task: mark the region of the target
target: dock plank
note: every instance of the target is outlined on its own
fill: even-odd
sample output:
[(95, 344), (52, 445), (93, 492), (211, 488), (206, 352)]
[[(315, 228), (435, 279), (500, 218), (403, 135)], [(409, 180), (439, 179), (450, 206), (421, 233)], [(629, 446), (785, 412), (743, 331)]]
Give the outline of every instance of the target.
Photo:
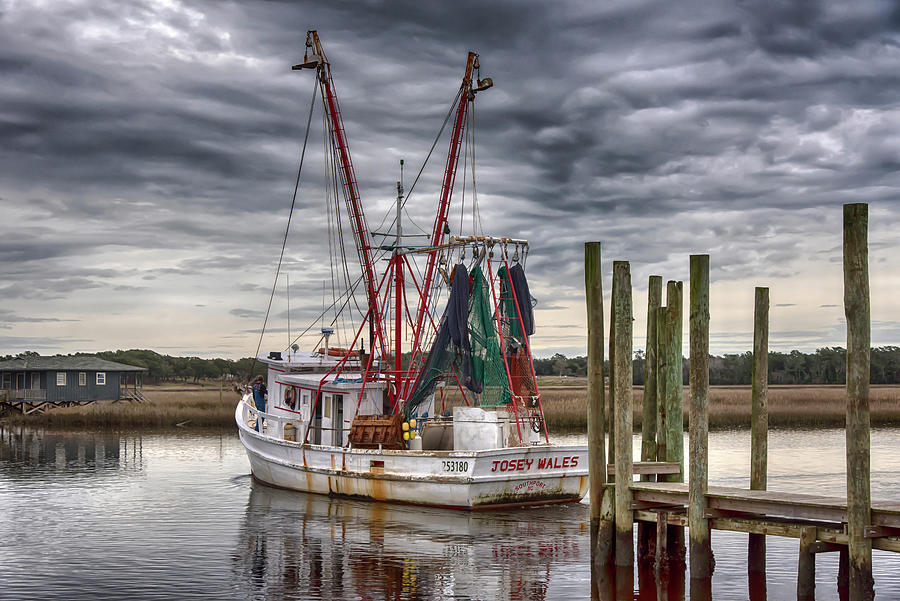
[[(671, 474), (677, 474), (681, 473), (681, 466), (679, 462), (642, 461), (633, 463), (633, 475), (647, 475), (656, 474), (660, 475)], [(610, 477), (615, 475), (615, 464), (607, 464), (607, 472)]]
[[(708, 508), (713, 509), (808, 520), (819, 520), (844, 523), (847, 519), (847, 503), (845, 498), (806, 494), (771, 491), (759, 491), (727, 487), (711, 487), (707, 490)], [(680, 483), (635, 482), (632, 486), (635, 501), (662, 503), (672, 505), (686, 505), (688, 501), (688, 485)], [(894, 528), (900, 528), (900, 503), (889, 501), (873, 501), (872, 506), (872, 525)]]

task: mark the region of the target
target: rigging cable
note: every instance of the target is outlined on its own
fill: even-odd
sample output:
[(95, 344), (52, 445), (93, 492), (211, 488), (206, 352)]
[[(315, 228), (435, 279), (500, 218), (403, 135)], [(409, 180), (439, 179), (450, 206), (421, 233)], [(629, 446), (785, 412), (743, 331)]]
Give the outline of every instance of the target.
[(475, 103), (473, 102), (470, 108), (471, 116), (471, 124), (467, 131), (471, 134), (471, 161), (473, 208), (473, 234), (478, 235), (483, 235), (484, 229), (479, 207), (477, 194), (476, 177), (475, 166), (476, 168), (476, 141), (475, 137), (476, 131), (475, 116)]
[[(324, 325), (324, 317), (326, 313), (336, 306), (339, 301), (343, 299), (343, 304), (337, 312), (340, 313), (346, 308), (350, 300), (350, 296), (354, 293), (356, 289), (363, 280), (363, 276), (361, 274), (351, 287), (342, 293), (340, 297), (336, 300), (311, 321), (309, 326), (294, 339), (292, 344), (298, 343), (300, 339), (314, 327), (316, 322), (322, 319)], [(329, 325), (335, 326), (336, 318), (331, 321)]]
[[(415, 187), (427, 164), (446, 126), (450, 119), (463, 92), (462, 87), (454, 99), (446, 116), (423, 163), (401, 206), (404, 207), (409, 200)], [(383, 225), (392, 211), (388, 211), (376, 231), (381, 231)], [(395, 217), (390, 227), (396, 223), (396, 214)]]
[[(329, 136), (325, 135), (323, 140), (325, 179), (325, 196), (327, 231), (331, 288), (333, 304), (336, 304), (335, 288), (335, 264), (336, 246), (334, 230), (334, 224), (337, 223), (339, 227), (337, 206), (332, 210), (331, 180), (329, 171), (330, 163), (328, 151), (329, 149)], [(323, 111), (323, 132), (327, 132), (327, 111)], [(335, 346), (340, 346), (339, 328), (335, 331), (336, 335)], [(325, 303), (325, 281), (323, 281), (323, 308)]]
[(250, 372), (249, 377), (252, 378), (254, 372), (274, 297), (283, 259), (299, 187), (301, 173), (306, 150), (315, 100), (318, 89), (318, 82), (316, 81), (313, 90), (303, 144), (289, 212), (288, 221), (285, 230), (280, 254), (272, 289), (259, 339), (258, 344)]
[(468, 116), (468, 111), (466, 111), (465, 138), (463, 152), (463, 171), (461, 196), (460, 220), (459, 235), (463, 235), (465, 208), (466, 178), (468, 163), (468, 143), (469, 139)]

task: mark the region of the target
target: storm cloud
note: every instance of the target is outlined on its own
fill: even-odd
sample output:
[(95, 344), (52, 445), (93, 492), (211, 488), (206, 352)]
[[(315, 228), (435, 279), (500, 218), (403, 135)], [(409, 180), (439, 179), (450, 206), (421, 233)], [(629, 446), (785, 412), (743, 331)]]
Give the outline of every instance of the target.
[[(409, 181), (423, 161), (457, 91), (468, 50), (480, 52), (481, 71), (496, 83), (475, 102), (476, 188), (485, 233), (530, 239), (528, 268), (538, 316), (537, 354), (584, 352), (583, 241), (602, 240), (608, 292), (611, 259), (631, 260), (635, 294), (636, 335), (642, 336), (647, 275), (686, 280), (689, 253), (711, 254), (713, 352), (747, 350), (754, 285), (771, 286), (773, 349), (842, 344), (841, 204), (869, 202), (874, 344), (896, 344), (900, 283), (896, 266), (900, 176), (900, 7), (887, 1), (660, 2), (656, 1), (473, 2), (180, 2), (176, 0), (21, 2), (0, 0), (0, 319), (5, 325), (0, 354), (34, 348), (63, 352), (135, 347), (245, 356), (255, 350), (285, 227), (314, 82), (310, 73), (289, 70), (302, 58), (306, 30), (317, 29), (328, 54), (369, 224), (374, 230), (390, 212), (402, 157)], [(272, 328), (315, 319), (326, 305), (322, 284), (359, 274), (350, 249), (347, 274), (335, 273), (327, 258), (330, 240), (322, 189), (325, 178), (319, 112), (315, 115), (283, 268), (292, 285), (277, 283)], [(447, 146), (446, 131), (407, 205), (410, 231), (430, 230)], [(454, 230), (470, 233), (457, 205), (450, 217)]]

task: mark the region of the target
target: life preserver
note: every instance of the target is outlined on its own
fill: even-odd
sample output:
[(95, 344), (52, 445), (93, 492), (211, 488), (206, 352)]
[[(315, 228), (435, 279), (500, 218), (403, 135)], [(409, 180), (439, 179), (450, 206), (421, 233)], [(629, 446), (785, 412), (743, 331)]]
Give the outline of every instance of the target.
[(292, 409), (295, 407), (296, 399), (296, 395), (295, 390), (291, 387), (286, 387), (284, 394), (284, 401), (287, 406)]
[[(359, 355), (358, 351), (345, 349), (340, 347), (332, 347), (327, 349), (327, 355), (333, 357), (341, 357), (348, 356), (352, 358), (357, 358)], [(319, 354), (326, 354), (326, 349), (321, 347), (318, 351)]]

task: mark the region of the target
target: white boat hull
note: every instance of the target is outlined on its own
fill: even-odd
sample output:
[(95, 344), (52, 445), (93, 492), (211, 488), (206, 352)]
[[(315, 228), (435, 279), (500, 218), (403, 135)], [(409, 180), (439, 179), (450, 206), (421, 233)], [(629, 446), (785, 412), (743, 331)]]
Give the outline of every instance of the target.
[(240, 438), (247, 452), (253, 477), (263, 483), (282, 488), (312, 493), (470, 510), (575, 502), (581, 501), (587, 490), (588, 462), (586, 446), (539, 445), (472, 451), (401, 451), (320, 446), (284, 440), (253, 430), (242, 418), (242, 408), (240, 402), (235, 415)]

